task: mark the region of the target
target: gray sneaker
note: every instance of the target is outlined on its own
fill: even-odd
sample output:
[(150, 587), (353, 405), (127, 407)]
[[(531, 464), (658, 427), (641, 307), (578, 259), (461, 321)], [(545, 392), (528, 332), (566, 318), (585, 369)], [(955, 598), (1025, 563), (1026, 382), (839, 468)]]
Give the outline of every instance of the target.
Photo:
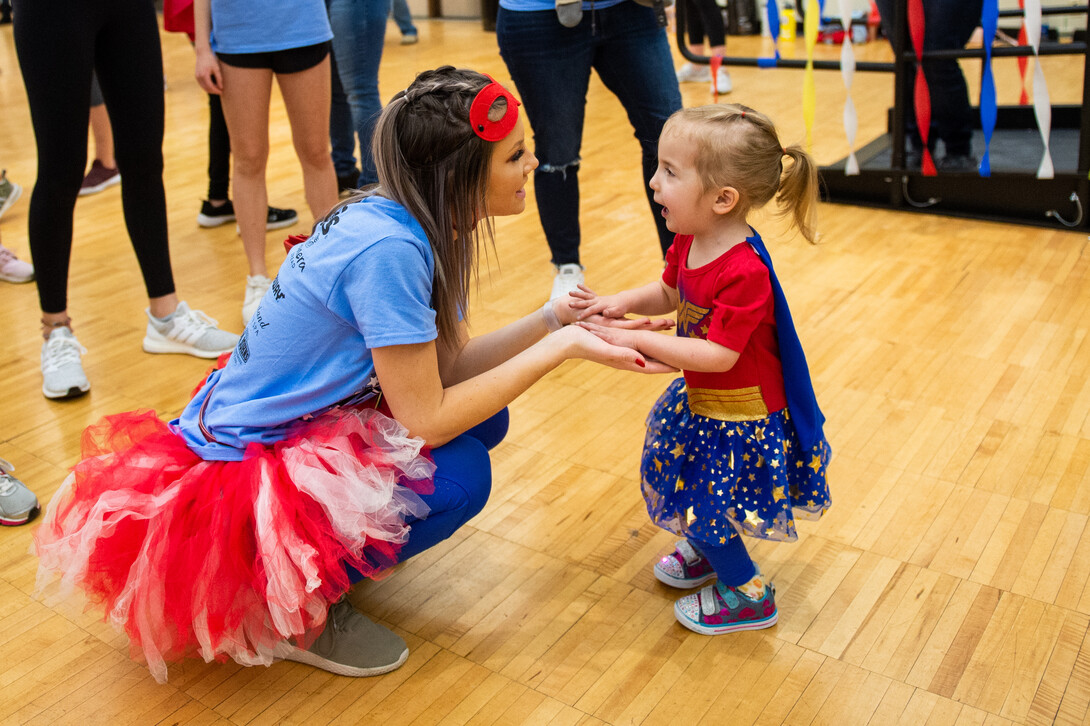
[(40, 508), (37, 498), (22, 482), (10, 475), (14, 468), (8, 461), (0, 458), (0, 525), (11, 526), (24, 524), (34, 517)]
[(198, 310), (191, 310), (185, 302), (180, 302), (171, 317), (164, 322), (153, 317), (149, 309), (145, 309), (149, 320), (143, 342), (143, 351), (150, 353), (179, 353), (192, 355), (201, 358), (215, 358), (234, 349), (240, 336), (218, 329), (218, 322)]
[(54, 328), (41, 350), (41, 369), (43, 377), (42, 391), (45, 397), (52, 399), (72, 398), (82, 395), (89, 390), (89, 384), (81, 364), (81, 355), (87, 352), (80, 344), (70, 329), (62, 326)]
[(362, 677), (384, 674), (400, 667), (408, 657), (408, 649), (403, 639), (388, 629), (373, 622), (357, 611), (345, 597), (330, 607), (325, 628), (308, 650), (303, 650), (287, 642), (278, 645), (275, 652), (276, 657), (306, 664), (343, 676)]
[(21, 197), (22, 190), (21, 186), (7, 179), (6, 174), (6, 170), (0, 170), (0, 216)]

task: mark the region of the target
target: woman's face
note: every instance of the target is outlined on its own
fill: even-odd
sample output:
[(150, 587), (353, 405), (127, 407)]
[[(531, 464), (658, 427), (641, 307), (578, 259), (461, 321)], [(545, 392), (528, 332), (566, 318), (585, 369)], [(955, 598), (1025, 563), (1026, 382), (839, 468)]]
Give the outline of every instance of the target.
[(525, 186), (530, 173), (538, 166), (538, 161), (532, 152), (525, 147), (525, 133), (521, 118), (508, 136), (496, 143), (492, 155), (489, 174), (487, 202), (488, 213), (493, 216), (502, 216), (518, 214), (525, 210)]

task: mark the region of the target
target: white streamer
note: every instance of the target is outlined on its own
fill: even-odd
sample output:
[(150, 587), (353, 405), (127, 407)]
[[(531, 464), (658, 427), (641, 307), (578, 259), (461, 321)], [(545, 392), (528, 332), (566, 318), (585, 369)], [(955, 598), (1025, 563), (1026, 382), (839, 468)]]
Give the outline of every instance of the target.
[(1041, 37), (1042, 15), (1040, 0), (1025, 0), (1025, 24), (1028, 42), (1033, 47), (1034, 53), (1033, 100), (1034, 110), (1044, 147), (1044, 153), (1037, 174), (1037, 178), (1050, 179), (1054, 177), (1054, 170), (1050, 149), (1051, 104), (1043, 71), (1038, 54)]
[(860, 171), (858, 162), (854, 151), (854, 144), (858, 127), (857, 113), (851, 95), (851, 88), (856, 67), (853, 47), (851, 37), (851, 0), (840, 0), (841, 23), (844, 30), (844, 37), (841, 53), (841, 72), (847, 94), (843, 113), (843, 122), (849, 148), (849, 154), (845, 166), (845, 175), (858, 175)]

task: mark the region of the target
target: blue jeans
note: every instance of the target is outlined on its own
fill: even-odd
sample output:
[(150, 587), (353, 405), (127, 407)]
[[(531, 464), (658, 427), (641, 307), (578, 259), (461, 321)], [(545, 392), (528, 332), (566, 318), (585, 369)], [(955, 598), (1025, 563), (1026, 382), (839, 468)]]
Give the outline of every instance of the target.
[(333, 78), (330, 130), (333, 164), (338, 175), (342, 176), (355, 168), (355, 136), (359, 141), (361, 174), (359, 180), (360, 186), (378, 181), (371, 149), (372, 134), (382, 107), (378, 85), (378, 76), (389, 9), (389, 0), (327, 0), (327, 8), (334, 37), (332, 42)]
[[(658, 137), (667, 118), (683, 106), (666, 34), (657, 24), (653, 9), (626, 1), (614, 6), (585, 13), (579, 25), (568, 29), (559, 23), (555, 10), (515, 11), (499, 8), (496, 30), (500, 52), (519, 93), (534, 134), (535, 153), (540, 163), (533, 176), (539, 214), (554, 264), (578, 263), (580, 241), (578, 172), (587, 92), (592, 67), (625, 109), (642, 149), (644, 190), (653, 213), (663, 255), (673, 241), (673, 233), (668, 231), (648, 184), (657, 167)], [(609, 143), (609, 138), (592, 140), (598, 143)]]
[[(931, 98), (931, 123), (929, 131), (929, 146), (933, 149), (938, 138), (944, 142), (946, 155), (970, 155), (974, 120), (966, 81), (958, 60), (929, 60), (922, 63)], [(923, 50), (963, 49), (973, 31), (981, 22), (983, 0), (924, 0), (925, 29)], [(922, 142), (914, 111), (914, 78), (908, 78), (901, 101), (904, 105), (906, 122), (906, 137), (910, 148), (922, 152)], [(876, 0), (888, 38), (892, 37), (893, 25), (894, 0)]]
[(412, 21), (411, 13), (406, 0), (392, 0), (392, 6), (391, 15), (394, 21), (402, 35), (417, 35), (417, 30)]
[[(431, 451), (436, 467), (434, 478), (435, 492), (421, 497), (431, 510), (426, 518), (412, 521), (409, 539), (399, 552), (398, 561), (402, 562), (450, 537), (453, 533), (484, 508), (491, 490), (491, 466), (488, 451), (502, 441), (508, 431), (509, 415), (507, 408), (449, 442)], [(357, 570), (348, 566), (347, 571), (353, 584), (364, 578)]]

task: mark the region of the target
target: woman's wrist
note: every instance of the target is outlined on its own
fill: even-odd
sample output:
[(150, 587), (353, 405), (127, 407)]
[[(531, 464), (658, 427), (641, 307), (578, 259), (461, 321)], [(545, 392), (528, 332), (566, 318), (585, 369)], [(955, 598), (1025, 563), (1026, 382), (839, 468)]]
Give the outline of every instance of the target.
[(553, 305), (553, 301), (550, 300), (545, 302), (541, 309), (542, 316), (549, 332), (555, 332), (564, 327), (556, 313)]

